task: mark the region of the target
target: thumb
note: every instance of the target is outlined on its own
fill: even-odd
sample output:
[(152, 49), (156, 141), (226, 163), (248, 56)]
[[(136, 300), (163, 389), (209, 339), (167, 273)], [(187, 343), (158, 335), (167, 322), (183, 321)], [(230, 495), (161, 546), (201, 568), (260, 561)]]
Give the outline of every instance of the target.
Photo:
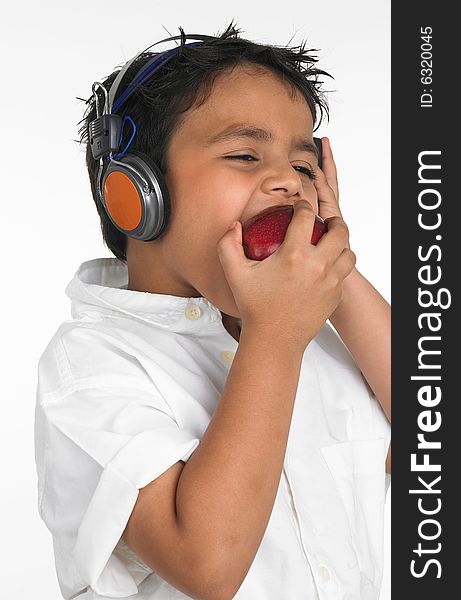
[(218, 255), (224, 270), (231, 271), (235, 264), (239, 265), (244, 263), (247, 260), (242, 245), (242, 226), (240, 222), (236, 220), (218, 242)]

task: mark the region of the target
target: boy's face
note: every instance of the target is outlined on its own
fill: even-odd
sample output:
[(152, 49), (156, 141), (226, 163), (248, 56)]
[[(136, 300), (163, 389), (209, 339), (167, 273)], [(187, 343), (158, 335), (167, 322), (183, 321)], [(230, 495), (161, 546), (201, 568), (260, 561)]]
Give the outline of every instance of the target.
[[(223, 313), (241, 318), (217, 254), (217, 243), (234, 220), (243, 222), (269, 206), (291, 204), (299, 196), (308, 200), (318, 213), (317, 194), (311, 179), (303, 170), (317, 166), (316, 152), (298, 148), (296, 142), (299, 137), (313, 144), (313, 124), (311, 111), (301, 93), (297, 91), (295, 99), (290, 97), (290, 88), (269, 71), (241, 64), (233, 72), (218, 75), (210, 96), (204, 104), (187, 112), (172, 137), (168, 148), (166, 181), (171, 197), (171, 213), (169, 225), (161, 238), (150, 243), (128, 240), (129, 288), (179, 296), (195, 297), (204, 296)], [(251, 137), (236, 137), (211, 143), (212, 138), (236, 123), (272, 132), (273, 141), (265, 141)], [(249, 154), (242, 159), (230, 158)]]

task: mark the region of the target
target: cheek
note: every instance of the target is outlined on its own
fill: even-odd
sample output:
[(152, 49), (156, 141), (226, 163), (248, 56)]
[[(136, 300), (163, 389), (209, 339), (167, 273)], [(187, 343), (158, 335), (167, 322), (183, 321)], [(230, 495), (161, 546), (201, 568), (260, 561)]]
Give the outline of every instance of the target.
[(208, 215), (213, 215), (216, 222), (225, 220), (226, 215), (239, 215), (238, 211), (242, 210), (250, 195), (243, 179), (229, 172), (229, 169), (221, 168), (219, 162), (217, 165), (213, 164), (207, 168), (203, 167), (186, 171), (182, 174), (181, 178), (176, 178), (173, 193), (172, 207), (176, 204), (188, 213), (194, 213), (203, 214), (205, 220), (209, 222)]
[(168, 243), (168, 250), (180, 264), (186, 264), (194, 270), (205, 270), (218, 261), (217, 244), (226, 231), (229, 224), (235, 218), (221, 207), (216, 207), (216, 202), (206, 200), (202, 194), (199, 199), (196, 195), (191, 195), (177, 203), (170, 216), (171, 225)]
[(201, 199), (201, 203), (203, 211), (202, 232), (216, 243), (225, 233), (232, 222), (238, 219), (240, 219), (246, 208), (251, 197), (252, 191), (237, 177), (230, 177), (227, 172), (226, 175), (210, 177), (206, 194)]

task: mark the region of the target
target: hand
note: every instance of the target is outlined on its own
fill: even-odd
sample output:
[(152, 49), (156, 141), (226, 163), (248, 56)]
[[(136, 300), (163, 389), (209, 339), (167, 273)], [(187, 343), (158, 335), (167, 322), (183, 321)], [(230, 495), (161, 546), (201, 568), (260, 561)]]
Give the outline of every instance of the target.
[(343, 219), (339, 206), (339, 195), (336, 166), (333, 157), (329, 139), (328, 137), (322, 137), (322, 160), (323, 170), (318, 167), (315, 170), (316, 177), (313, 181), (317, 191), (319, 208), (319, 214), (321, 218), (326, 219), (333, 216), (339, 216)]
[[(328, 222), (329, 218), (337, 216), (343, 218), (342, 214), (339, 207), (339, 194), (336, 165), (334, 161), (329, 138), (327, 137), (322, 137), (322, 160), (323, 170), (318, 167), (314, 170), (316, 176), (313, 182), (317, 191), (319, 211), (319, 216)], [(350, 250), (349, 238), (346, 247)]]
[(242, 331), (248, 325), (261, 331), (265, 330), (280, 343), (285, 339), (291, 348), (303, 351), (338, 305), (341, 298), (343, 281), (355, 267), (355, 255), (347, 248), (348, 238), (348, 228), (340, 216), (328, 218), (328, 230), (315, 245), (310, 243), (315, 217), (311, 204), (305, 199), (296, 199), (293, 206), (294, 211), (283, 241), (275, 252), (262, 261), (249, 260), (245, 255), (242, 243), (242, 225), (238, 221), (236, 228), (228, 230), (219, 241), (217, 246), (219, 259), (242, 320)]

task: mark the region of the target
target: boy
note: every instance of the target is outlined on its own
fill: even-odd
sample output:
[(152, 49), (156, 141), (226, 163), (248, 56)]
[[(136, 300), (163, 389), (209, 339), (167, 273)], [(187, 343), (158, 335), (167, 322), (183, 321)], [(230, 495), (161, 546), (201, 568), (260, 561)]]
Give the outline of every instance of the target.
[[(96, 189), (97, 163), (87, 149), (87, 164), (105, 241), (116, 257), (83, 262), (65, 291), (72, 300), (72, 320), (62, 324), (40, 358), (36, 421), (36, 448), (40, 513), (53, 535), (58, 580), (64, 598), (208, 599), (281, 600), (378, 599), (381, 580), (386, 464), (390, 473), (390, 339), (389, 306), (357, 270), (339, 207), (336, 171), (328, 138), (323, 138), (323, 171), (318, 167), (312, 136), (318, 110), (326, 107), (318, 90), (313, 59), (304, 53), (258, 45), (240, 38), (232, 24), (218, 41), (185, 48), (123, 109), (137, 125), (132, 147), (151, 155), (163, 172), (171, 200), (171, 217), (164, 235), (148, 243), (122, 235), (106, 216)], [(293, 204), (294, 214), (281, 247), (261, 262), (248, 260), (243, 252), (241, 224), (268, 206)], [(309, 243), (316, 212), (327, 221), (328, 230), (315, 247)], [(93, 104), (83, 127), (97, 115)], [(328, 318), (345, 344), (326, 322)], [(104, 84), (109, 88), (115, 73)]]

